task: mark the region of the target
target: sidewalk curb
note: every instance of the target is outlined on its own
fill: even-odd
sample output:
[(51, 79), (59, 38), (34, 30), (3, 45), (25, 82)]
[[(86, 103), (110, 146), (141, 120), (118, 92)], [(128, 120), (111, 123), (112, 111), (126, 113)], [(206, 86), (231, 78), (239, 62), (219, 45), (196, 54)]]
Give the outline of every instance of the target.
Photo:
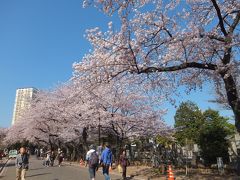
[[(67, 165), (79, 167), (84, 168), (88, 168), (86, 167), (80, 166), (79, 164), (72, 162), (74, 163), (70, 162), (66, 161), (68, 162), (63, 162), (63, 164), (67, 164)], [(118, 173), (112, 171), (109, 173), (115, 175), (119, 176), (122, 174)], [(135, 177), (134, 176), (134, 180), (146, 180), (146, 179)], [(130, 174), (129, 176), (131, 176)]]
[(3, 164), (0, 168), (0, 175), (2, 172), (9, 160), (9, 159), (10, 158), (6, 159), (5, 163), (4, 161)]

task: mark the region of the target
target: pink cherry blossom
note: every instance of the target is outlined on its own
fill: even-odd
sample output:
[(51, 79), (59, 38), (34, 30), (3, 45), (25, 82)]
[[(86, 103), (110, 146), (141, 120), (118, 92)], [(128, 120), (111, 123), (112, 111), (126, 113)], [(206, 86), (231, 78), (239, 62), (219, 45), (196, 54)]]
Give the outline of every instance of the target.
[(75, 74), (79, 72), (102, 82), (123, 77), (128, 80), (134, 78), (139, 83), (144, 82), (147, 90), (154, 89), (160, 92), (159, 96), (165, 96), (172, 101), (171, 94), (176, 91), (182, 86), (188, 91), (194, 90), (205, 85), (205, 82), (210, 82), (216, 86), (216, 93), (220, 96), (224, 95), (224, 99), (232, 110), (235, 116), (235, 123), (236, 127), (240, 132), (240, 108), (239, 85), (239, 57), (240, 36), (239, 32), (240, 10), (240, 4), (239, 0), (189, 0), (185, 1), (175, 0), (129, 0), (112, 0), (104, 1), (84, 0), (85, 5), (93, 5), (110, 15), (117, 12), (121, 21), (121, 27), (117, 30), (112, 29), (112, 23), (107, 32), (102, 32), (99, 28), (87, 31), (87, 37), (93, 48), (80, 62), (74, 64)]

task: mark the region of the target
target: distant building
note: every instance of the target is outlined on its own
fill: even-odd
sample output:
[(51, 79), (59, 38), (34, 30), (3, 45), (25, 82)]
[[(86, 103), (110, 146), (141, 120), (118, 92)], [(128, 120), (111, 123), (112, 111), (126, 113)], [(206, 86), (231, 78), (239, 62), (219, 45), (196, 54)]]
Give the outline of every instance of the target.
[(33, 98), (34, 98), (36, 93), (37, 93), (37, 89), (33, 88), (21, 88), (16, 90), (16, 95), (14, 107), (12, 122), (12, 126), (13, 125), (20, 119), (22, 114), (26, 109), (30, 107), (30, 103)]

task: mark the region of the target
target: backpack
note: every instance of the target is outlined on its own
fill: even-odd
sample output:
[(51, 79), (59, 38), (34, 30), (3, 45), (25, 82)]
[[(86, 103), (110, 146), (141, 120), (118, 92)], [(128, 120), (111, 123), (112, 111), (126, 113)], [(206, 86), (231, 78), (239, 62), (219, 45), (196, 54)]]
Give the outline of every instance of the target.
[(91, 153), (91, 155), (89, 161), (89, 166), (92, 167), (97, 167), (99, 162), (99, 160), (98, 156), (96, 152), (95, 152)]

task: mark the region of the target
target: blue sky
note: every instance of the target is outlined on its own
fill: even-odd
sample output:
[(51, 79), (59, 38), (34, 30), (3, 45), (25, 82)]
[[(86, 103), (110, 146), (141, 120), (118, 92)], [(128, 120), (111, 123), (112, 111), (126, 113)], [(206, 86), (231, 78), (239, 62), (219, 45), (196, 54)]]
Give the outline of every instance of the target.
[[(0, 81), (1, 85), (0, 94), (0, 127), (10, 127), (12, 115), (16, 89), (22, 87), (34, 87), (44, 89), (53, 87), (60, 82), (68, 81), (72, 74), (72, 66), (73, 62), (79, 61), (85, 53), (89, 52), (90, 46), (84, 36), (86, 29), (96, 27), (107, 28), (107, 23), (111, 20), (109, 16), (104, 15), (96, 9), (92, 8), (82, 9), (82, 0), (20, 0), (0, 0)], [(184, 96), (182, 100), (191, 99), (197, 103), (203, 109), (207, 109), (208, 107), (219, 108), (214, 105), (207, 102), (211, 95), (210, 91), (206, 88), (201, 92), (194, 93), (190, 96)], [(167, 123), (172, 124), (175, 111), (173, 107), (168, 105), (170, 109), (168, 114), (165, 117)], [(223, 114), (229, 114), (228, 112)]]

